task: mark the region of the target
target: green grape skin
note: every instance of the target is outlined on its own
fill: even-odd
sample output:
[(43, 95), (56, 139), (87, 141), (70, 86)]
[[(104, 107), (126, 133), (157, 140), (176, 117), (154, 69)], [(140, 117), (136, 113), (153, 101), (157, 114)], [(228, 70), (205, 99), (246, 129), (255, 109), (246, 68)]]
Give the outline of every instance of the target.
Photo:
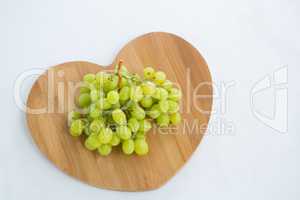
[(98, 150), (97, 148), (99, 154), (102, 156), (107, 156), (111, 153), (112, 149), (112, 146), (109, 144), (101, 144), (98, 148)]
[(149, 148), (147, 143), (145, 139), (136, 139), (134, 142), (134, 150), (136, 154), (140, 156), (145, 155), (149, 152)]
[(130, 88), (126, 86), (124, 87), (120, 90), (119, 97), (120, 101), (125, 101), (129, 99), (130, 97)]
[(113, 91), (108, 92), (106, 99), (107, 99), (108, 103), (113, 104), (115, 104), (119, 102), (119, 96), (118, 92), (113, 90)]
[(159, 104), (159, 108), (162, 113), (167, 113), (169, 109), (169, 104), (167, 100), (161, 100), (160, 102), (159, 100), (158, 106)]
[(145, 118), (145, 112), (142, 108), (138, 106), (139, 107), (134, 108), (131, 112), (132, 117), (136, 118), (137, 120), (141, 120)]
[(129, 85), (128, 79), (123, 77), (122, 78), (120, 84), (120, 88), (121, 88), (125, 87)]
[(164, 82), (166, 78), (166, 74), (165, 73), (161, 71), (157, 71), (154, 75), (154, 82), (159, 85), (164, 83)]
[(144, 95), (145, 95), (149, 96), (154, 95), (156, 88), (155, 84), (149, 81), (145, 82), (141, 85), (141, 87)]
[(100, 96), (98, 91), (95, 89), (94, 89), (90, 91), (90, 97), (92, 102), (95, 102), (99, 99), (99, 95)]
[(89, 136), (91, 133), (89, 127), (89, 125), (87, 124), (84, 129), (83, 131), (86, 136)]
[(175, 113), (179, 111), (179, 107), (178, 103), (172, 100), (168, 100), (168, 101), (169, 106), (168, 113)]
[(168, 115), (166, 114), (161, 114), (156, 120), (157, 124), (161, 127), (167, 127), (169, 125), (170, 119)]
[(144, 96), (140, 102), (140, 103), (142, 106), (142, 107), (146, 108), (150, 108), (152, 106), (153, 102), (153, 100), (151, 96)]
[(127, 100), (123, 101), (125, 100), (120, 100), (119, 102), (121, 107), (123, 108), (123, 106), (125, 110), (126, 109), (129, 107), (127, 105), (128, 101)]
[(99, 134), (98, 137), (99, 140), (101, 144), (106, 144), (110, 143), (111, 139), (112, 141), (113, 133), (111, 129), (107, 127), (108, 128), (101, 129)]
[(68, 126), (70, 126), (72, 122), (73, 121), (80, 118), (81, 116), (81, 114), (79, 112), (75, 111), (71, 111), (70, 113), (69, 111), (68, 118)]
[(148, 116), (153, 119), (156, 119), (161, 113), (160, 109), (158, 104), (154, 104), (156, 105), (153, 105), (149, 111), (147, 111), (147, 116)]
[(104, 78), (106, 73), (102, 71), (98, 72), (95, 76), (96, 81), (102, 86), (103, 86), (104, 82)]
[(120, 139), (116, 133), (113, 133), (113, 134), (112, 138), (110, 142), (111, 146), (115, 146), (119, 145), (121, 140)]
[(96, 103), (97, 107), (101, 110), (107, 110), (111, 108), (112, 106), (105, 97), (105, 100), (104, 98), (100, 98)]
[(87, 138), (84, 143), (84, 145), (88, 150), (92, 151), (97, 149), (101, 144), (96, 135), (90, 134)]
[(174, 125), (178, 125), (181, 121), (181, 115), (178, 113), (174, 113), (170, 115), (170, 122)]
[(173, 89), (170, 89), (168, 97), (168, 99), (175, 101), (179, 101), (181, 99), (182, 95), (181, 91), (180, 90), (176, 88), (171, 88)]
[(144, 132), (148, 132), (152, 127), (151, 123), (147, 120), (141, 120), (139, 123), (139, 131)]
[(83, 131), (84, 127), (83, 121), (79, 119), (75, 119), (77, 120), (72, 121), (70, 128), (70, 134), (75, 137), (77, 137), (81, 135)]
[(141, 77), (137, 74), (135, 73), (134, 72), (131, 76), (131, 78), (132, 82), (136, 85), (140, 85), (142, 81)]
[(122, 150), (124, 154), (129, 155), (133, 153), (135, 148), (134, 143), (135, 142), (131, 139), (129, 139), (122, 142)]
[(80, 89), (80, 94), (84, 94), (85, 93), (89, 94), (91, 90), (90, 89), (87, 85), (83, 85), (85, 86), (81, 86)]
[(113, 110), (121, 108), (121, 105), (119, 101), (118, 103), (111, 105), (111, 109)]
[(115, 122), (119, 125), (125, 125), (127, 122), (125, 113), (120, 109), (116, 109), (112, 111), (112, 117)]
[(122, 125), (123, 126), (118, 126), (116, 130), (117, 133), (119, 138), (123, 140), (128, 140), (130, 138), (132, 134), (130, 129), (126, 126)]
[(147, 67), (145, 68), (144, 69), (144, 78), (150, 80), (154, 78), (155, 70), (151, 67)]
[(95, 74), (90, 73), (85, 75), (84, 74), (83, 80), (87, 83), (92, 83), (95, 79)]
[(162, 88), (160, 88), (160, 100), (164, 100), (168, 98), (168, 91), (166, 89)]
[[(128, 76), (128, 70), (127, 69), (123, 64), (120, 69), (120, 74), (123, 76)], [(119, 65), (117, 65), (119, 64), (115, 65), (114, 69), (114, 73), (117, 74), (118, 74), (119, 69)]]
[(131, 118), (128, 120), (128, 124), (127, 124), (131, 131), (133, 132), (137, 132), (139, 129), (140, 124), (138, 120), (134, 118)]
[(156, 88), (155, 93), (151, 96), (154, 97), (156, 99), (160, 100), (164, 100), (168, 98), (168, 91), (166, 89), (162, 88)]
[(138, 131), (135, 136), (134, 138), (137, 139), (145, 139), (146, 135), (145, 137), (145, 132)]
[(91, 132), (98, 133), (103, 129), (105, 125), (104, 122), (99, 119), (96, 119), (94, 120), (90, 123), (89, 128)]
[(117, 88), (118, 84), (118, 76), (110, 74), (106, 74), (104, 77), (104, 83), (103, 87), (105, 92), (108, 92)]
[(86, 93), (82, 93), (84, 94), (80, 94), (78, 100), (78, 105), (82, 108), (88, 107), (90, 105), (91, 101), (90, 95)]
[(169, 90), (173, 87), (173, 83), (169, 80), (166, 80), (162, 85), (163, 88), (167, 90)]
[(130, 99), (135, 102), (136, 102), (140, 101), (143, 97), (143, 92), (141, 87), (139, 86), (134, 86), (130, 88)]
[(90, 117), (95, 119), (96, 118), (100, 117), (101, 113), (101, 111), (99, 108), (98, 109), (96, 104), (91, 104), (89, 114)]

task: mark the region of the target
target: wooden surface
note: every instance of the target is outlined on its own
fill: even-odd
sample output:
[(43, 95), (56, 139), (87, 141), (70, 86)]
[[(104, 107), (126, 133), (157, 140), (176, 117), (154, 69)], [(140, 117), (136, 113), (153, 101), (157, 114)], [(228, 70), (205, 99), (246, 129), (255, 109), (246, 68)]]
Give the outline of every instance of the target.
[(106, 157), (99, 156), (96, 152), (90, 152), (84, 148), (82, 141), (69, 135), (67, 125), (67, 112), (71, 109), (74, 102), (74, 96), (70, 95), (73, 86), (80, 81), (83, 75), (89, 72), (96, 72), (103, 70), (101, 66), (87, 62), (69, 62), (51, 68), (44, 74), (40, 76), (33, 86), (28, 97), (27, 106), (32, 109), (40, 109), (38, 113), (28, 109), (32, 113), (27, 113), (27, 123), (33, 138), (40, 150), (60, 169), (71, 176), (96, 187), (126, 191), (142, 191), (158, 188), (168, 181), (188, 160), (199, 144), (205, 131), (210, 115), (212, 99), (204, 95), (212, 96), (211, 77), (206, 63), (197, 50), (180, 37), (166, 33), (150, 33), (132, 40), (120, 51), (112, 65), (104, 69), (109, 69), (121, 58), (127, 68), (132, 72), (142, 73), (143, 67), (150, 66), (164, 71), (169, 79), (179, 84), (183, 92), (183, 99), (181, 105), (183, 123), (171, 131), (163, 132), (153, 128), (148, 135), (150, 150), (148, 156), (125, 156), (118, 150), (114, 150), (110, 156)]

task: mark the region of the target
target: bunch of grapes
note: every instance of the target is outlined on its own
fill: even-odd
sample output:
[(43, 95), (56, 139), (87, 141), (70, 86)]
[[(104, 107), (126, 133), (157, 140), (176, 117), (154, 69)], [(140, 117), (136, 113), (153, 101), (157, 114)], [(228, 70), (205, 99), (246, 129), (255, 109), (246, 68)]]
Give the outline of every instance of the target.
[(134, 152), (138, 155), (147, 155), (149, 148), (146, 138), (146, 133), (152, 128), (152, 124), (155, 123), (160, 127), (166, 127), (170, 125), (176, 125), (181, 122), (181, 117), (179, 113), (179, 102), (182, 95), (180, 90), (176, 88), (170, 80), (166, 80), (165, 72), (157, 71), (150, 67), (144, 68), (144, 76), (141, 77), (137, 74), (130, 74), (121, 61), (116, 67), (114, 72), (109, 73), (101, 71), (96, 74), (86, 74), (83, 78), (83, 84), (80, 88), (80, 93), (77, 100), (77, 104), (80, 110), (74, 110), (69, 113), (68, 119), (69, 131), (72, 136), (77, 137), (83, 134), (86, 135), (84, 144), (87, 149), (92, 151), (97, 150), (100, 155), (106, 156), (110, 154), (113, 146), (121, 146), (123, 153), (127, 155), (133, 154)]

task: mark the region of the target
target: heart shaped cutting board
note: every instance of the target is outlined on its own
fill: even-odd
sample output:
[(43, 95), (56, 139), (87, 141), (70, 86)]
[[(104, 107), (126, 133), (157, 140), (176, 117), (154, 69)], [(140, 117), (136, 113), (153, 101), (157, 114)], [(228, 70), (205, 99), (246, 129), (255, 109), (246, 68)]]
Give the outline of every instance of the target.
[[(160, 187), (176, 174), (179, 169), (187, 162), (199, 144), (206, 129), (210, 115), (212, 103), (212, 89), (210, 72), (205, 61), (198, 51), (193, 46), (183, 39), (170, 33), (155, 32), (143, 35), (129, 42), (118, 54), (112, 65), (104, 67), (99, 65), (87, 62), (68, 62), (50, 68), (36, 80), (30, 92), (27, 103), (27, 123), (33, 138), (41, 152), (60, 169), (69, 175), (95, 187), (125, 191), (141, 191), (154, 189)], [(150, 150), (147, 156), (127, 156), (115, 149), (108, 157), (102, 157), (95, 152), (91, 152), (85, 149), (82, 141), (69, 135), (67, 123), (67, 113), (74, 107), (74, 92), (85, 73), (95, 73), (101, 70), (110, 70), (121, 58), (129, 71), (142, 74), (144, 66), (151, 66), (166, 73), (168, 78), (179, 86), (183, 93), (181, 105), (182, 121), (180, 125), (169, 130), (161, 130), (153, 128), (147, 136)]]

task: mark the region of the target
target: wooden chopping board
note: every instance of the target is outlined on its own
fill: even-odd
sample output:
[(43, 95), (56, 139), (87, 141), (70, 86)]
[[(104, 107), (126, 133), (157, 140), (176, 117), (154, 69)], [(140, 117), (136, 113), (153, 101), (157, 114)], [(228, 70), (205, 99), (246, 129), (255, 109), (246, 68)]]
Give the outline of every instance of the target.
[[(75, 62), (69, 62), (52, 67), (37, 79), (30, 92), (27, 103), (27, 123), (33, 138), (42, 153), (60, 169), (69, 175), (95, 187), (125, 191), (143, 191), (158, 188), (168, 181), (188, 160), (199, 144), (205, 131), (210, 117), (212, 102), (212, 86), (210, 72), (204, 59), (194, 47), (183, 39), (170, 33), (155, 32), (143, 35), (129, 42), (116, 57), (112, 65), (104, 67), (99, 65), (83, 61)], [(103, 157), (94, 152), (87, 151), (83, 145), (83, 141), (69, 135), (67, 124), (67, 113), (73, 108), (74, 102), (73, 92), (85, 73), (95, 73), (101, 70), (111, 69), (121, 58), (129, 71), (141, 74), (145, 66), (151, 66), (166, 73), (168, 79), (177, 83), (181, 87), (183, 94), (181, 105), (181, 111), (183, 118), (182, 124), (168, 131), (153, 128), (147, 138), (151, 152), (146, 156), (126, 156), (118, 150), (113, 150), (112, 154), (107, 157)]]

